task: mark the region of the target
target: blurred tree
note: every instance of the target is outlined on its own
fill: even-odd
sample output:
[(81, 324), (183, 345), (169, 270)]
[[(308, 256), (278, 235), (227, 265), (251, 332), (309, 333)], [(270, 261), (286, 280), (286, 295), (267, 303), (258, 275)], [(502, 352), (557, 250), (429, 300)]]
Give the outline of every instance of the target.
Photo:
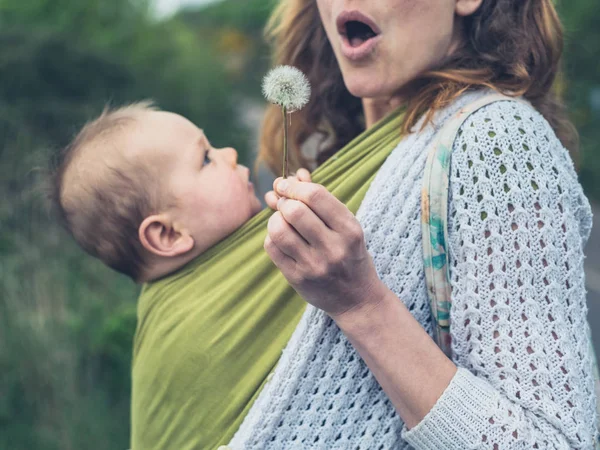
[(237, 122), (236, 100), (231, 94), (231, 84), (210, 43), (201, 41), (180, 19), (157, 22), (148, 14), (148, 1), (92, 0), (77, 2), (69, 0), (0, 0), (0, 413), (0, 450), (72, 449), (109, 450), (128, 447), (131, 349), (136, 317), (135, 302), (138, 288), (125, 277), (119, 276), (79, 250), (46, 214), (40, 191), (41, 171), (50, 153), (65, 145), (84, 122), (100, 113), (107, 101), (115, 105), (152, 97), (161, 108), (180, 113), (204, 128), (215, 146), (236, 145), (242, 161), (248, 162), (246, 131)]
[(594, 106), (594, 98), (600, 91), (600, 64), (598, 58), (600, 54), (600, 3), (596, 0), (582, 0), (575, 2), (560, 0), (559, 5), (559, 11), (565, 27), (566, 39), (564, 69), (565, 67), (566, 89), (565, 98), (570, 108), (571, 115), (580, 134), (581, 143), (580, 164), (580, 179), (588, 195), (596, 200), (600, 200), (600, 138), (600, 128), (596, 125), (600, 119), (600, 105)]
[(196, 28), (211, 28), (232, 27), (242, 32), (254, 35), (260, 35), (269, 16), (278, 0), (246, 0), (242, 2), (238, 0), (224, 0), (207, 5), (202, 8), (195, 8), (189, 7), (182, 10), (179, 14), (185, 22)]
[(229, 75), (236, 80), (235, 91), (237, 95), (264, 102), (260, 88), (263, 76), (271, 64), (270, 51), (263, 38), (263, 30), (266, 22), (277, 0), (224, 0), (207, 5), (200, 9), (187, 8), (181, 11), (178, 17), (192, 29), (196, 32), (199, 40), (216, 42), (220, 59), (228, 70)]
[(114, 49), (125, 42), (133, 40), (136, 34), (151, 26), (149, 18), (150, 6), (150, 0), (88, 0), (75, 2), (71, 0), (35, 0), (31, 1), (1, 0), (0, 5), (0, 25), (3, 30), (16, 25), (32, 30), (42, 30), (58, 32), (69, 36), (76, 41), (83, 41), (92, 43), (97, 46)]
[(2, 123), (14, 132), (26, 130), (42, 142), (54, 145), (64, 145), (80, 123), (99, 109), (107, 98), (126, 98), (128, 93), (135, 85), (134, 75), (130, 69), (111, 56), (83, 43), (74, 43), (68, 35), (57, 32), (13, 28), (9, 31), (0, 31), (0, 90)]

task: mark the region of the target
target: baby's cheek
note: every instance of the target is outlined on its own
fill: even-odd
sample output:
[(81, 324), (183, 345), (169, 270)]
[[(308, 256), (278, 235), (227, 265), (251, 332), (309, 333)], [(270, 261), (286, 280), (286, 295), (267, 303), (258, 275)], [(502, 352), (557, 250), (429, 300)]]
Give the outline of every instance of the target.
[(252, 195), (247, 186), (244, 186), (245, 189), (238, 189), (233, 193), (233, 197), (229, 203), (233, 209), (229, 212), (238, 227), (240, 226), (254, 215), (256, 206)]

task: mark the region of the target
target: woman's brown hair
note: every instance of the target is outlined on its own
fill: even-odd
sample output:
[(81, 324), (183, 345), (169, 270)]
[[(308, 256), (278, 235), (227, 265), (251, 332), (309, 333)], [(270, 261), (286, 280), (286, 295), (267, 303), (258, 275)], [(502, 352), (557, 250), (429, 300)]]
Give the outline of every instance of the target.
[[(407, 99), (407, 110), (402, 132), (409, 132), (424, 113), (429, 121), (435, 111), (446, 106), (468, 89), (488, 87), (513, 96), (523, 96), (546, 118), (565, 147), (572, 151), (576, 151), (577, 137), (574, 127), (568, 120), (564, 106), (552, 88), (559, 69), (563, 45), (563, 30), (552, 0), (485, 0), (473, 15), (464, 18), (464, 44), (437, 68), (422, 74), (414, 82), (413, 95)], [(310, 163), (300, 149), (309, 137), (318, 133), (325, 139), (315, 160), (319, 165), (365, 129), (361, 101), (349, 93), (344, 84), (340, 70), (320, 20), (315, 0), (281, 0), (266, 27), (266, 35), (274, 47), (274, 63), (296, 66), (306, 74), (312, 86), (311, 100), (303, 110), (294, 113), (290, 131), (290, 168), (308, 167)], [(259, 161), (263, 161), (277, 174), (281, 160), (282, 120), (280, 109), (272, 105), (267, 111), (262, 129)]]

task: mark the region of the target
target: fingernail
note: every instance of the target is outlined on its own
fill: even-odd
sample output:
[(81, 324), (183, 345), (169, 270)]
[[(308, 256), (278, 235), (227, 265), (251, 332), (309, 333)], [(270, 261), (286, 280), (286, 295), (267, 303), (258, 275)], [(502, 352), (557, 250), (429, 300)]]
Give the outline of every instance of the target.
[(277, 188), (280, 193), (285, 193), (288, 188), (289, 184), (286, 180), (282, 180), (278, 183)]

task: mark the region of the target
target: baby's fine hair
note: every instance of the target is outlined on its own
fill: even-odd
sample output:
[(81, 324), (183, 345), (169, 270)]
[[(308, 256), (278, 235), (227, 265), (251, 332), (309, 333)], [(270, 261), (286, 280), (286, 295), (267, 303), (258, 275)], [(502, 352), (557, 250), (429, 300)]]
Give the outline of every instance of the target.
[(140, 161), (130, 162), (119, 158), (113, 165), (103, 161), (100, 166), (86, 172), (80, 170), (85, 164), (86, 159), (115, 146), (114, 138), (124, 129), (133, 125), (142, 113), (157, 110), (151, 101), (144, 101), (117, 108), (105, 107), (100, 116), (85, 125), (70, 144), (55, 156), (51, 164), (49, 190), (50, 201), (61, 223), (83, 249), (109, 266), (138, 282), (144, 272), (147, 257), (138, 235), (139, 226), (146, 217), (157, 211), (158, 191), (151, 174)]

